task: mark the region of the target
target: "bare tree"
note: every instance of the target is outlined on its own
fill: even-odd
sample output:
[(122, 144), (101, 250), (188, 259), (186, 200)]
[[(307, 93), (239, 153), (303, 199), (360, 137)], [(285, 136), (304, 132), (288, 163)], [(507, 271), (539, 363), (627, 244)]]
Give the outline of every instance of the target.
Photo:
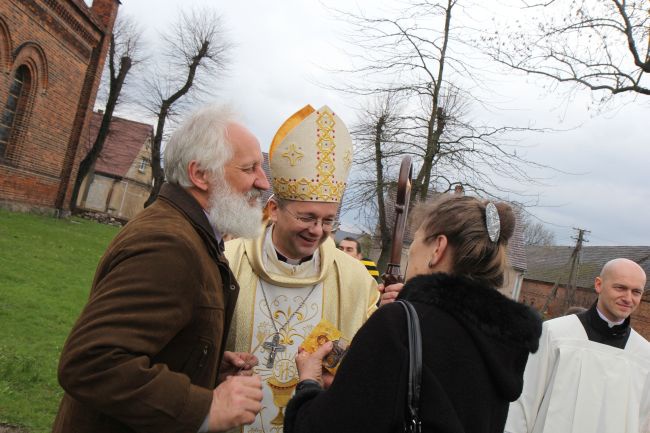
[(538, 246), (550, 246), (555, 245), (555, 237), (553, 233), (545, 227), (542, 223), (529, 221), (529, 223), (524, 226), (524, 241), (525, 245)]
[(85, 157), (81, 160), (71, 196), (71, 208), (75, 210), (83, 180), (92, 172), (96, 162), (101, 154), (108, 135), (114, 111), (119, 102), (126, 79), (133, 66), (142, 62), (141, 46), (142, 32), (138, 25), (128, 16), (119, 14), (112, 33), (109, 47), (108, 60), (105, 72), (104, 84), (108, 89), (102, 120), (93, 143)]
[[(468, 192), (494, 197), (496, 193), (508, 194), (516, 191), (499, 184), (498, 178), (524, 183), (534, 182), (530, 167), (541, 167), (517, 152), (516, 132), (543, 131), (529, 127), (492, 126), (479, 123), (470, 114), (471, 103), (483, 104), (475, 94), (454, 84), (455, 80), (480, 84), (474, 73), (477, 68), (466, 63), (467, 59), (452, 49), (452, 43), (464, 43), (453, 38), (452, 13), (458, 6), (459, 0), (417, 1), (400, 11), (402, 15), (390, 14), (390, 18), (378, 18), (338, 11), (353, 27), (349, 37), (354, 46), (359, 48), (361, 63), (349, 71), (363, 79), (363, 83), (356, 85), (347, 80), (342, 90), (356, 94), (378, 96), (382, 102), (363, 112), (360, 124), (356, 129), (358, 166), (365, 166), (351, 183), (350, 194), (346, 198), (346, 211), (356, 207), (357, 212), (371, 200), (377, 211), (383, 258), (390, 248), (390, 220), (384, 217), (391, 185), (386, 179), (395, 179), (399, 161), (397, 155), (412, 155), (414, 163), (411, 204), (424, 200), (434, 193), (448, 191), (460, 182)], [(396, 111), (386, 110), (396, 100), (400, 101), (401, 109)], [(392, 120), (390, 133), (384, 129), (387, 112)]]
[(359, 122), (352, 128), (351, 133), (355, 138), (355, 166), (360, 170), (355, 170), (356, 174), (355, 178), (346, 192), (346, 210), (354, 210), (361, 215), (363, 221), (377, 221), (381, 251), (381, 255), (377, 262), (382, 269), (387, 262), (390, 251), (391, 234), (390, 229), (391, 220), (387, 211), (386, 194), (389, 190), (394, 190), (396, 179), (385, 166), (392, 167), (399, 165), (399, 159), (402, 155), (400, 143), (397, 141), (400, 134), (400, 126), (402, 122), (400, 111), (399, 93), (385, 93), (378, 95), (369, 107), (361, 112)]
[[(400, 94), (414, 96), (419, 99), (420, 105), (424, 105), (425, 118), (420, 118), (424, 123), (426, 134), (423, 153), (419, 154), (421, 163), (412, 185), (412, 196), (426, 197), (438, 141), (445, 127), (442, 88), (446, 81), (445, 67), (457, 72), (465, 69), (461, 61), (448, 55), (452, 11), (459, 0), (447, 0), (441, 4), (427, 1), (414, 3), (403, 11), (403, 15), (396, 18), (373, 17), (338, 11), (340, 15), (353, 25), (352, 42), (362, 49), (361, 57), (364, 64), (352, 72), (363, 76), (365, 82), (361, 87), (347, 86), (344, 91), (370, 95), (385, 94)], [(443, 21), (443, 28), (442, 32), (421, 23), (434, 20), (441, 16)], [(387, 86), (381, 82), (373, 86), (369, 78), (387, 79), (393, 82)]]
[(518, 222), (522, 226), (524, 239), (524, 244), (528, 246), (550, 246), (555, 245), (555, 234), (550, 230), (540, 221), (535, 219), (535, 217), (520, 204), (515, 204), (518, 208), (518, 213), (519, 217)]
[(544, 3), (527, 4), (523, 1), (524, 7), (515, 23), (498, 23), (493, 33), (482, 38), (489, 46), (488, 51), (495, 60), (509, 67), (561, 83), (570, 83), (596, 91), (606, 91), (605, 99), (619, 93), (636, 93), (650, 96), (650, 17), (647, 0), (551, 0)]
[[(181, 12), (178, 21), (161, 37), (165, 45), (164, 57), (165, 63), (152, 73), (145, 83), (143, 101), (146, 107), (158, 118), (152, 148), (152, 168), (154, 181), (152, 190), (145, 207), (155, 200), (164, 181), (164, 174), (161, 164), (161, 149), (166, 121), (172, 116), (190, 103), (195, 103), (211, 94), (215, 87), (216, 76), (224, 71), (227, 65), (227, 56), (231, 46), (225, 35), (221, 18), (213, 9), (195, 9), (188, 12)], [(206, 84), (208, 79), (212, 80), (210, 88)]]

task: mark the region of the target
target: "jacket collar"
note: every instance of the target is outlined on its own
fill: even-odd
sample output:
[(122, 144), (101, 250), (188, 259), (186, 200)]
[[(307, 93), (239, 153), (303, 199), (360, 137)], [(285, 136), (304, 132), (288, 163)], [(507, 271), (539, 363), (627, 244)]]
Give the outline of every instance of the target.
[(480, 281), (466, 277), (441, 273), (417, 276), (408, 281), (400, 294), (399, 298), (435, 306), (445, 311), (455, 317), (461, 322), (474, 327), (497, 340), (506, 341), (525, 348), (532, 352), (537, 350), (541, 333), (541, 322), (539, 314), (529, 307), (514, 301), (508, 298), (493, 288)]
[(209, 245), (216, 250), (217, 255), (221, 256), (223, 252), (223, 242), (218, 242), (215, 236), (214, 231), (210, 224), (208, 219), (203, 209), (192, 195), (188, 193), (185, 189), (177, 185), (164, 182), (159, 193), (159, 197), (177, 209), (184, 214), (203, 238), (208, 241)]

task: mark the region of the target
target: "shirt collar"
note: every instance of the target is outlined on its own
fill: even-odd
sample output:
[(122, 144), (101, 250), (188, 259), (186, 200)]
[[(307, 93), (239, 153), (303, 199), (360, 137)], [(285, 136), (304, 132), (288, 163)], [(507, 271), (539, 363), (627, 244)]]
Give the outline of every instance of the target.
[(291, 259), (282, 255), (276, 248), (275, 250), (278, 260), (289, 264), (294, 266), (299, 265), (312, 259), (313, 258), (313, 254), (309, 256), (299, 259)]
[(607, 323), (608, 327), (611, 328), (615, 326), (623, 324), (624, 321), (625, 323), (625, 319), (616, 322), (609, 320), (596, 306), (596, 310), (600, 318)]

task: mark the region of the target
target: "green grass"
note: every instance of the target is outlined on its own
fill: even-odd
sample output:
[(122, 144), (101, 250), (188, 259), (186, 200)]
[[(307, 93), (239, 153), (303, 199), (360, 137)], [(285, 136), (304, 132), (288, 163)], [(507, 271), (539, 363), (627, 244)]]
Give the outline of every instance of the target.
[(97, 264), (107, 245), (117, 232), (118, 228), (76, 218), (67, 220), (0, 210), (0, 422), (22, 426), (32, 433), (50, 432), (62, 393), (55, 376), (61, 347), (86, 301)]

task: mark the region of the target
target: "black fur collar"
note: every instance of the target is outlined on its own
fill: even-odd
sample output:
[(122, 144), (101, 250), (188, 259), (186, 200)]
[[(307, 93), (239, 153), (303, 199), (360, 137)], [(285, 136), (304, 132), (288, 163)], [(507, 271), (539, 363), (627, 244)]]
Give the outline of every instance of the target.
[(465, 277), (440, 273), (416, 276), (406, 284), (400, 294), (399, 298), (437, 306), (455, 317), (460, 321), (472, 325), (488, 335), (500, 340), (505, 340), (526, 348), (532, 353), (537, 350), (541, 333), (541, 319), (538, 313), (529, 307), (511, 300), (496, 290), (476, 280)]

